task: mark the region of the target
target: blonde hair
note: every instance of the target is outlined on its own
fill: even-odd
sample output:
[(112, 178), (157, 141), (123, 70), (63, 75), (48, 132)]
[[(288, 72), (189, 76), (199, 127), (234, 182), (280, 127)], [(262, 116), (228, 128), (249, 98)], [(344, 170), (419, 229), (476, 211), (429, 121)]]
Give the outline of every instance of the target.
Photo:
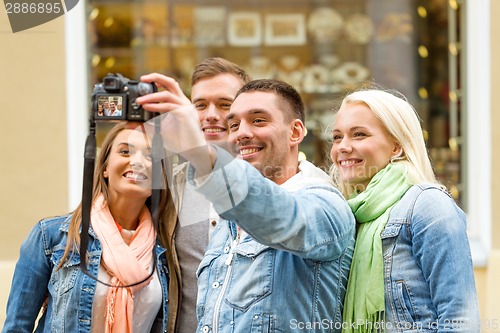
[[(412, 184), (436, 184), (444, 188), (438, 181), (435, 176), (426, 147), (419, 118), (416, 111), (403, 95), (395, 91), (390, 92), (378, 89), (364, 89), (349, 94), (342, 100), (342, 105), (360, 103), (368, 106), (390, 134), (402, 148), (400, 153), (395, 158), (391, 159), (390, 163), (396, 163), (404, 165), (408, 181)], [(338, 171), (334, 165), (332, 165), (331, 172), (332, 176), (337, 183), (344, 194), (348, 193), (347, 185), (340, 180), (338, 176)]]
[[(94, 178), (92, 196), (92, 202), (93, 204), (101, 193), (107, 203), (109, 200), (108, 179), (104, 177), (104, 172), (109, 162), (109, 157), (114, 140), (121, 131), (133, 128), (126, 122), (120, 122), (109, 130), (102, 144), (96, 164), (94, 172)], [(160, 236), (166, 233), (162, 231), (168, 223), (175, 223), (177, 215), (173, 200), (169, 191), (166, 185), (166, 168), (164, 165), (162, 170), (164, 182), (160, 196), (160, 203), (158, 209), (158, 228), (157, 233), (161, 243), (166, 246), (166, 240)], [(66, 248), (60, 263), (57, 268), (58, 269), (62, 267), (70, 252), (75, 253), (79, 253), (80, 239), (80, 234), (82, 215), (82, 203), (80, 203), (73, 213), (70, 223)], [(151, 213), (151, 196), (146, 200), (146, 205)]]

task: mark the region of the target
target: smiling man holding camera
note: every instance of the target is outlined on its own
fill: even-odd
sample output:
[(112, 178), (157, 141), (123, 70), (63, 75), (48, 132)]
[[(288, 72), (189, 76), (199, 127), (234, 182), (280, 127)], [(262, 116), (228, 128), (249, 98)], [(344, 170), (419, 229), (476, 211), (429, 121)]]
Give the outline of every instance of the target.
[[(298, 147), (305, 135), (303, 102), (296, 90), (284, 82), (273, 80), (258, 80), (247, 83), (238, 92), (227, 117), (229, 132), (228, 150), (208, 144), (200, 128), (195, 109), (184, 97), (176, 80), (158, 74), (149, 74), (140, 79), (145, 82), (155, 82), (163, 91), (142, 97), (137, 100), (146, 110), (162, 113), (162, 133), (166, 149), (190, 161), (186, 180), (211, 202), (224, 221), (216, 227), (198, 271), (198, 332), (254, 332), (289, 331), (293, 322), (340, 322), (348, 273), (353, 251), (355, 222), (349, 206), (333, 185), (328, 175), (307, 161), (298, 162)], [(323, 327), (314, 332), (332, 331)], [(294, 291), (293, 298), (289, 296), (290, 289)]]

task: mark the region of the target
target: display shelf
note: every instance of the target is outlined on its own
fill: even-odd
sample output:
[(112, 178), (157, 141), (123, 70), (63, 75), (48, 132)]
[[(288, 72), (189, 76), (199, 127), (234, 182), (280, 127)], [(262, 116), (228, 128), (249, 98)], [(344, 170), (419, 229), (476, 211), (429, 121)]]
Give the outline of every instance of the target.
[(426, 1), (402, 0), (395, 1), (383, 0), (375, 2), (368, 0), (277, 0), (273, 1), (265, 0), (154, 0), (136, 1), (114, 0), (89, 0), (87, 4), (89, 40), (90, 79), (94, 82), (100, 81), (108, 72), (120, 72), (133, 79), (150, 72), (159, 72), (175, 77), (186, 94), (190, 93), (189, 81), (194, 66), (206, 57), (221, 56), (244, 67), (253, 78), (277, 78), (286, 81), (299, 90), (304, 100), (309, 119), (307, 124), (309, 133), (301, 148), (311, 160), (320, 165), (327, 165), (328, 136), (325, 131), (331, 121), (331, 115), (347, 92), (370, 84), (401, 91), (417, 109), (424, 128), (429, 134), (428, 143), (439, 178), (446, 184), (460, 192), (460, 151), (453, 151), (449, 146), (448, 121), (448, 52), (445, 10), (428, 5)]

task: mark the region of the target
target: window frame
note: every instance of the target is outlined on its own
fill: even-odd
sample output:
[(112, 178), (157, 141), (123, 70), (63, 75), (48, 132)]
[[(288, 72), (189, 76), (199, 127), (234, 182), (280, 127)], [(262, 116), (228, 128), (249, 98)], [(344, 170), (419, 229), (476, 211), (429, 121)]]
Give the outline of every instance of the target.
[(466, 89), (463, 95), (466, 114), (465, 121), (465, 158), (466, 164), (462, 166), (466, 181), (466, 203), (469, 232), (473, 261), (476, 267), (486, 267), (491, 245), (491, 225), (492, 221), (491, 182), (492, 169), (491, 120), (491, 67), (490, 56), (491, 52), (490, 25), (490, 0), (477, 0), (473, 2), (464, 0), (461, 4), (465, 13), (465, 30), (466, 34), (463, 47), (465, 52), (462, 67), (463, 79), (462, 86)]

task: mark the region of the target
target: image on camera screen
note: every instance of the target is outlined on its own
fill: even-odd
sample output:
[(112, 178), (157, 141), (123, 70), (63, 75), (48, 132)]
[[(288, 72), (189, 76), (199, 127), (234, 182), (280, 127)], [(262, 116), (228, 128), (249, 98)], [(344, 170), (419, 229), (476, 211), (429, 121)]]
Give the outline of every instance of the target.
[(122, 109), (123, 103), (123, 96), (119, 95), (102, 95), (98, 97), (98, 103), (96, 117), (99, 118), (109, 119), (112, 118), (123, 119), (123, 113)]

